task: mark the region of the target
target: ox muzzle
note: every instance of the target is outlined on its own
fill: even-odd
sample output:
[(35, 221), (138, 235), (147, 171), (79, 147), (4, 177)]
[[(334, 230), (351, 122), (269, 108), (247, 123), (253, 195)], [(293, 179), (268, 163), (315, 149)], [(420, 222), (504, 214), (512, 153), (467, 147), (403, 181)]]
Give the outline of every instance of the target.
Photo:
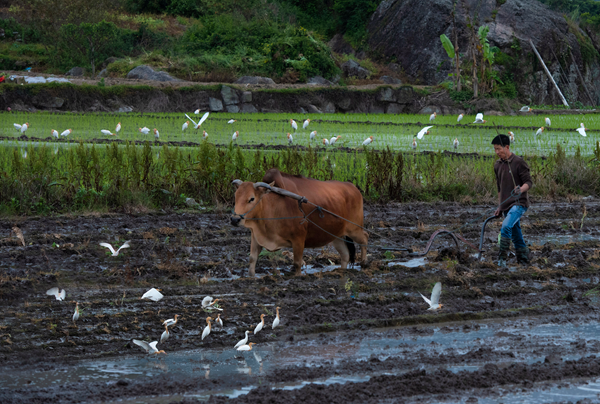
[(238, 215), (233, 215), (230, 217), (230, 221), (233, 226), (238, 226), (242, 219), (243, 218)]

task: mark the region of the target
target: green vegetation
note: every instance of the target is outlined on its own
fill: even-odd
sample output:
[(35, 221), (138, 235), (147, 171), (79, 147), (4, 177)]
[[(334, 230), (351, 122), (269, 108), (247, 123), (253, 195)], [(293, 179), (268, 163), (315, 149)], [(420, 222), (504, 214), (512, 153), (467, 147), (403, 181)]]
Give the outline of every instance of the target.
[[(70, 140), (38, 142), (16, 140), (16, 131), (13, 139), (4, 140), (0, 148), (0, 212), (7, 214), (45, 214), (78, 210), (117, 210), (143, 206), (150, 208), (186, 208), (185, 199), (190, 196), (204, 203), (231, 202), (234, 194), (230, 182), (235, 178), (257, 182), (268, 168), (277, 167), (283, 171), (324, 180), (334, 179), (354, 182), (369, 200), (490, 202), (495, 200), (496, 190), (492, 169), (495, 158), (490, 153), (489, 139), (496, 133), (492, 126), (479, 126), (475, 128), (449, 125), (446, 121), (456, 117), (441, 117), (429, 134), (419, 141), (418, 152), (424, 149), (435, 150), (427, 153), (415, 152), (407, 148), (418, 127), (407, 121), (425, 120), (423, 115), (390, 116), (338, 115), (320, 117), (331, 120), (314, 119), (305, 132), (294, 133), (295, 142), (309, 147), (302, 150), (292, 146), (278, 150), (262, 149), (258, 144), (283, 144), (288, 141), (284, 134), (289, 130), (289, 115), (271, 114), (260, 118), (237, 115), (238, 121), (232, 125), (225, 122), (230, 116), (212, 114), (203, 125), (209, 133), (208, 141), (199, 141), (199, 135), (186, 134), (200, 144), (194, 147), (177, 147), (149, 140), (135, 128), (153, 123), (179, 127), (171, 131), (161, 128), (161, 137), (181, 140), (181, 116), (173, 114), (134, 115), (0, 114), (4, 120), (2, 127), (9, 127), (5, 117), (26, 119), (31, 125), (26, 135), (48, 137), (51, 128), (66, 129), (68, 122), (73, 129)], [(538, 147), (541, 141), (520, 136), (513, 148), (519, 154), (525, 154), (534, 179), (533, 195), (549, 198), (571, 194), (600, 195), (600, 145), (597, 133), (575, 143), (579, 135), (552, 133), (547, 141), (546, 158), (535, 152), (523, 152), (528, 143)], [(124, 127), (118, 137), (128, 139), (125, 143), (89, 144), (82, 140), (103, 136), (98, 131), (103, 128), (112, 129), (119, 119)], [(309, 146), (308, 132), (317, 129), (320, 137), (328, 137), (342, 133), (340, 143), (355, 149), (320, 148), (316, 142)], [(461, 147), (480, 147), (484, 154), (446, 154), (436, 150), (449, 149), (438, 141), (451, 145), (451, 139), (461, 131)], [(572, 120), (581, 118), (569, 115), (552, 117), (554, 125), (575, 125)], [(229, 141), (234, 130), (240, 130), (239, 144), (257, 145), (255, 149), (243, 149)], [(505, 125), (539, 117), (496, 117)], [(376, 141), (366, 148), (357, 146), (371, 132)], [(590, 119), (585, 126), (600, 125)], [(136, 145), (133, 140), (148, 140)], [(385, 122), (392, 117), (398, 122)]]

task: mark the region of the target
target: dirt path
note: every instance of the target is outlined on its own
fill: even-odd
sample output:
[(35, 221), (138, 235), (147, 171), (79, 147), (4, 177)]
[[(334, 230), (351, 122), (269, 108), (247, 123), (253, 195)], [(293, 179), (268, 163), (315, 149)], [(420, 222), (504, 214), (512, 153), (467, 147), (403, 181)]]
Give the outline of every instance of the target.
[[(515, 384), (526, 394), (550, 390), (558, 384), (600, 378), (600, 362), (593, 357), (600, 347), (596, 339), (600, 258), (600, 202), (587, 200), (587, 215), (582, 223), (583, 202), (534, 205), (522, 222), (526, 238), (532, 245), (532, 267), (517, 267), (512, 257), (509, 270), (499, 270), (492, 262), (499, 223), (493, 221), (486, 234), (485, 261), (478, 262), (463, 243), (459, 254), (446, 239), (441, 239), (424, 261), (415, 260), (403, 253), (384, 252), (380, 246), (403, 245), (421, 251), (432, 232), (443, 225), (454, 230), (489, 207), (452, 204), (371, 205), (366, 207), (366, 226), (379, 234), (370, 238), (369, 267), (344, 271), (335, 269), (340, 260), (332, 248), (306, 251), (307, 275), (296, 278), (290, 274), (291, 259), (281, 252), (260, 255), (256, 280), (245, 278), (249, 248), (249, 232), (229, 225), (227, 213), (150, 213), (135, 215), (103, 214), (0, 220), (0, 305), (0, 359), (3, 363), (0, 402), (91, 402), (145, 398), (145, 402), (193, 401), (198, 398), (219, 402), (228, 400), (224, 395), (245, 388), (252, 391), (233, 400), (243, 402), (299, 402), (319, 394), (329, 402), (441, 402), (473, 396), (496, 397), (514, 393)], [(156, 340), (163, 330), (160, 323), (176, 314), (183, 316), (167, 342), (158, 346), (169, 352), (165, 358), (146, 359), (141, 350), (130, 342), (133, 338)], [(200, 340), (206, 317), (217, 313), (201, 310), (201, 301), (206, 294), (220, 299), (224, 329), (214, 328), (207, 339)], [(230, 349), (249, 330), (254, 329), (261, 313), (266, 314), (267, 327), (249, 340), (257, 342), (256, 351), (241, 357)], [(417, 292), (427, 293), (436, 281), (443, 282), (443, 311), (429, 313)], [(119, 245), (130, 239), (132, 247), (117, 257), (108, 257), (100, 241)], [(138, 299), (149, 287), (160, 287), (166, 298), (156, 303)], [(44, 292), (55, 285), (66, 289), (68, 301), (58, 302)], [(479, 241), (479, 223), (464, 228), (462, 234), (473, 243)], [(282, 326), (271, 331), (275, 305), (281, 307)], [(76, 300), (80, 302), (82, 316), (75, 326), (71, 320)], [(9, 233), (14, 224), (22, 230), (26, 246)], [(287, 383), (298, 390), (271, 390)], [(337, 377), (351, 383), (343, 385), (329, 379)], [(305, 381), (319, 381), (324, 384), (301, 385)]]

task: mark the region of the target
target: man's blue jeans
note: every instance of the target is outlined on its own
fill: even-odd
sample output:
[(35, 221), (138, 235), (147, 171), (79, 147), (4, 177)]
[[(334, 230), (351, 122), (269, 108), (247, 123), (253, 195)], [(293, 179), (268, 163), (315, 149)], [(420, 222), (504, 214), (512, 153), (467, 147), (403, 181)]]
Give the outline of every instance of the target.
[(505, 218), (502, 224), (501, 233), (501, 237), (512, 239), (515, 249), (522, 249), (527, 248), (522, 234), (520, 223), (520, 218), (528, 209), (522, 206), (515, 205), (505, 214)]

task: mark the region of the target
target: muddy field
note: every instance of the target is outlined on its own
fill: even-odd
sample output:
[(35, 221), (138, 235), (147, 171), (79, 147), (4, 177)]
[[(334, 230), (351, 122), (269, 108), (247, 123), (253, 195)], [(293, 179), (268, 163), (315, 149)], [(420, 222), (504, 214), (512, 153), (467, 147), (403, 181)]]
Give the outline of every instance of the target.
[[(305, 251), (304, 276), (293, 277), (289, 252), (263, 253), (258, 260), (256, 280), (245, 278), (250, 242), (247, 229), (230, 227), (228, 210), (208, 212), (189, 211), (0, 219), (0, 305), (1, 403), (86, 402), (162, 403), (207, 401), (256, 403), (269, 402), (389, 403), (418, 402), (597, 402), (600, 398), (600, 325), (597, 312), (600, 304), (600, 204), (597, 198), (553, 203), (535, 203), (522, 221), (526, 241), (530, 243), (532, 266), (518, 266), (513, 255), (506, 270), (493, 265), (500, 222), (494, 220), (486, 229), (483, 260), (476, 260), (476, 251), (461, 243), (459, 252), (449, 238), (438, 238), (426, 258), (409, 257), (407, 253), (386, 251), (383, 247), (407, 247), (420, 252), (437, 228), (460, 229), (464, 238), (477, 245), (486, 207), (454, 204), (368, 205), (365, 209), (367, 227), (372, 230), (367, 267), (340, 271), (339, 258), (332, 247)], [(166, 342), (158, 345), (168, 354), (150, 357), (130, 340), (157, 341), (164, 330), (160, 323), (176, 314), (182, 315)], [(208, 317), (218, 313), (201, 309), (201, 300), (208, 295), (219, 298), (224, 328), (214, 327), (207, 339), (200, 339)], [(437, 281), (443, 282), (442, 311), (430, 312), (418, 292), (428, 295)], [(232, 347), (260, 322), (260, 315), (265, 313), (265, 329), (249, 338), (257, 344), (251, 352), (238, 353)], [(121, 244), (131, 239), (131, 247), (113, 258), (99, 243)], [(139, 299), (150, 287), (160, 288), (165, 296), (159, 303)], [(63, 303), (44, 293), (55, 285), (67, 291)], [(280, 307), (281, 326), (271, 329), (276, 306)], [(80, 302), (81, 318), (73, 324), (74, 301)], [(15, 225), (22, 231), (25, 247), (11, 229)]]

